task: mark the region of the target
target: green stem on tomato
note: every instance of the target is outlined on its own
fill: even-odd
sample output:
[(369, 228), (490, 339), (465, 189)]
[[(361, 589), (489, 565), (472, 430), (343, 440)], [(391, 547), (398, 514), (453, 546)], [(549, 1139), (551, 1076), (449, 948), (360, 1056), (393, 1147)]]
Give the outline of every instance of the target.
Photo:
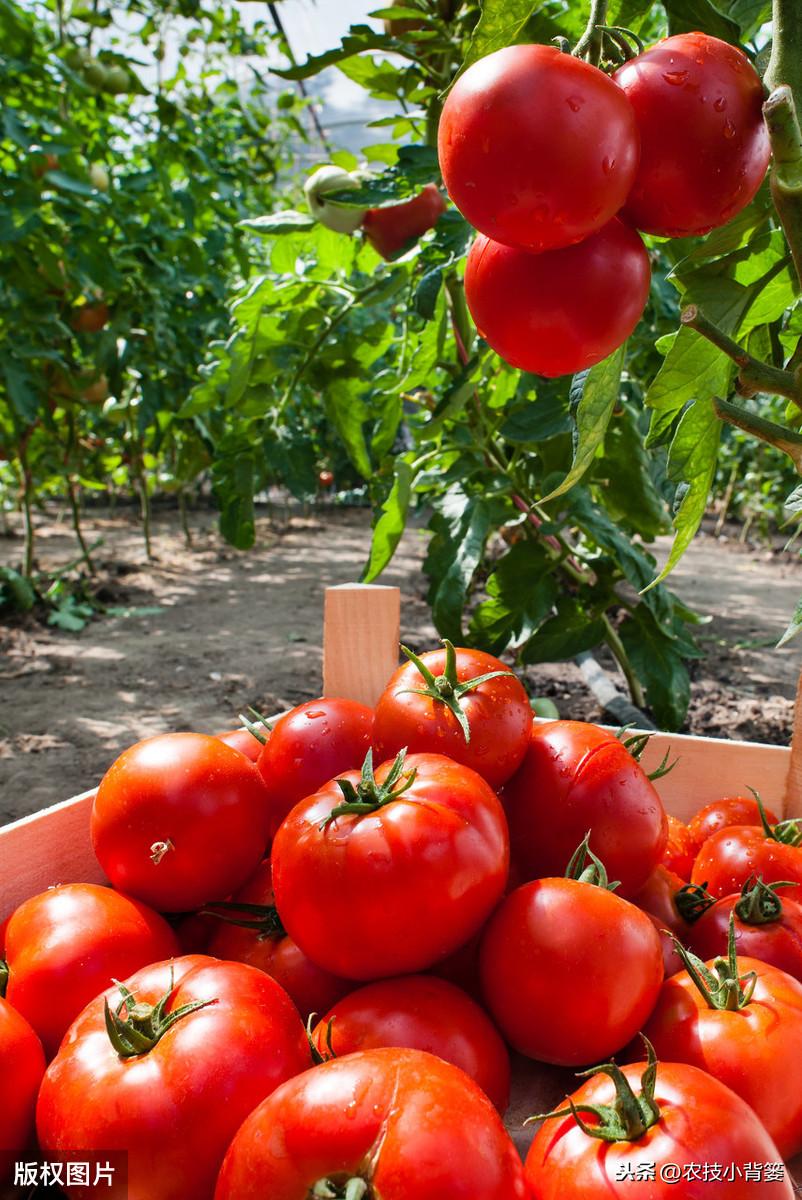
[(720, 329), (695, 305), (689, 305), (681, 312), (681, 323), (699, 333), (734, 361), (739, 368), (739, 382), (745, 394), (753, 394), (758, 391), (783, 396), (802, 406), (802, 398), (799, 382), (793, 373), (761, 362), (749, 354), (746, 350)]
[(621, 639), (611, 622), (606, 612), (601, 619), (605, 629), (605, 640), (619, 665), (626, 679), (632, 701), (635, 706), (642, 709), (645, 704), (645, 698), (642, 686), (637, 676)]
[[(795, 94), (791, 85), (784, 82), (773, 90), (764, 106), (764, 116), (772, 145), (773, 163), (770, 183), (773, 201), (792, 254), (798, 278), (802, 284), (802, 135), (799, 115), (802, 110), (802, 92)], [(797, 19), (802, 28), (802, 18)]]
[(767, 420), (736, 405), (714, 396), (713, 403), (717, 416), (724, 421), (751, 434), (761, 440), (783, 451), (793, 462), (798, 474), (802, 475), (802, 436), (783, 426)]
[(790, 87), (798, 111), (802, 111), (802, 13), (798, 0), (773, 0), (772, 11), (772, 49), (765, 76), (765, 83), (770, 90), (785, 84)]
[(594, 66), (598, 66), (601, 58), (603, 43), (603, 32), (601, 27), (605, 25), (607, 18), (608, 0), (592, 0), (590, 16), (585, 31), (572, 52), (575, 57), (584, 58)]

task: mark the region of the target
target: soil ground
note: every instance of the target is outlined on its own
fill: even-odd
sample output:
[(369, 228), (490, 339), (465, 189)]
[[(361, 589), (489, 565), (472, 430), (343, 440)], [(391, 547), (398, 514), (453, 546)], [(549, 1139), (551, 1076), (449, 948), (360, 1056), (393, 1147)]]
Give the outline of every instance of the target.
[[(129, 614), (96, 619), (80, 633), (69, 633), (21, 616), (0, 628), (0, 824), (56, 802), (91, 786), (123, 748), (144, 736), (169, 729), (191, 728), (211, 732), (237, 724), (237, 714), (250, 704), (270, 714), (320, 693), (323, 590), (327, 585), (358, 580), (369, 546), (369, 514), (364, 510), (326, 508), (280, 521), (263, 517), (258, 521), (256, 549), (240, 554), (219, 540), (214, 512), (192, 513), (193, 549), (187, 549), (174, 512), (156, 513), (152, 563), (147, 563), (134, 513), (90, 513), (86, 521), (88, 540), (104, 539), (97, 555), (100, 596), (105, 604), (130, 609)], [(693, 733), (784, 743), (790, 735), (793, 700), (802, 654), (800, 642), (779, 651), (772, 649), (802, 593), (802, 571), (794, 556), (766, 548), (751, 548), (701, 535), (673, 575), (672, 585), (688, 604), (713, 618), (697, 632), (705, 656), (693, 665), (693, 696), (687, 728)], [(425, 581), (420, 570), (426, 534), (410, 528), (381, 582), (402, 587), (402, 635), (407, 643), (421, 650), (436, 639), (425, 602)], [(562, 715), (596, 720), (599, 710), (573, 662), (529, 669), (532, 693), (553, 697)], [(41, 517), (37, 532), (39, 565), (50, 568), (74, 558), (74, 541), (67, 522)], [(13, 535), (0, 541), (0, 563), (19, 560), (20, 540)]]

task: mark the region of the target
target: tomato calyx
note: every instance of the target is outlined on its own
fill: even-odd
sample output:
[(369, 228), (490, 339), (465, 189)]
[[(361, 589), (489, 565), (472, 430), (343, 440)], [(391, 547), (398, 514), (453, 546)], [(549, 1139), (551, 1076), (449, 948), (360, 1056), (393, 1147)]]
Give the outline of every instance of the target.
[(739, 1011), (748, 1006), (752, 999), (757, 981), (757, 974), (753, 971), (744, 976), (740, 975), (737, 959), (733, 910), (729, 917), (728, 948), (727, 957), (720, 956), (713, 959), (713, 971), (699, 958), (687, 949), (671, 934), (674, 946), (689, 976), (710, 1009), (716, 1010)]
[(757, 791), (750, 787), (749, 789), (755, 798), (757, 804), (763, 830), (767, 838), (786, 845), (795, 846), (802, 846), (802, 822), (798, 819), (790, 818), (779, 822), (773, 826), (769, 824), (762, 801), (761, 797)]
[(589, 847), (589, 840), (592, 832), (589, 830), (582, 842), (572, 856), (566, 868), (565, 878), (572, 879), (608, 890), (612, 892), (620, 886), (620, 881), (610, 882), (604, 865)]
[(0, 999), (5, 997), (9, 976), (9, 969), (7, 963), (3, 960), (0, 959)]
[[(112, 1045), (120, 1058), (126, 1059), (147, 1054), (175, 1024), (191, 1013), (216, 1003), (216, 999), (192, 1002), (167, 1013), (166, 1006), (174, 990), (173, 972), (171, 968), (170, 986), (155, 1005), (137, 1002), (135, 996), (124, 984), (115, 982), (123, 998), (114, 1011), (109, 1007), (108, 999), (104, 997), (104, 1012), (106, 1029)], [(127, 1013), (124, 1019), (121, 1014), (125, 1007)]]
[(443, 673), (436, 677), (419, 656), (402, 644), (400, 648), (409, 661), (415, 666), (423, 678), (426, 686), (422, 688), (410, 688), (403, 691), (424, 696), (445, 704), (455, 717), (459, 724), (464, 736), (466, 744), (470, 744), (470, 727), (467, 716), (460, 703), (462, 697), (482, 684), (498, 677), (512, 675), (512, 671), (492, 671), (461, 682), (457, 676), (455, 646), (447, 639), (443, 639), (446, 655)]
[[(624, 725), (616, 735), (632, 758), (639, 764), (643, 753), (653, 734), (646, 732), (641, 732), (625, 738), (624, 736), (633, 725)], [(652, 772), (647, 774), (648, 779), (653, 782), (668, 775), (677, 765), (679, 758), (669, 761), (670, 751), (669, 747), (660, 763)]]
[[(641, 1091), (636, 1094), (620, 1067), (612, 1061), (579, 1073), (577, 1078), (589, 1078), (599, 1073), (608, 1074), (615, 1087), (615, 1101), (609, 1105), (576, 1105), (571, 1097), (567, 1097), (568, 1107), (530, 1117), (525, 1123), (568, 1116), (572, 1116), (584, 1133), (593, 1138), (611, 1143), (636, 1141), (660, 1120), (660, 1110), (654, 1098), (657, 1074), (657, 1058), (652, 1044), (644, 1037), (648, 1062), (641, 1078)], [(598, 1124), (590, 1126), (579, 1114), (587, 1113), (597, 1118)]]
[(325, 1038), (326, 1046), (325, 1052), (320, 1050), (313, 1039), (312, 1032), (313, 1025), (317, 1017), (317, 1013), (311, 1013), (306, 1024), (306, 1035), (312, 1059), (313, 1065), (321, 1065), (338, 1057), (334, 1050), (332, 1042), (333, 1028), (335, 1018), (331, 1017), (326, 1024)]
[(272, 726), (268, 721), (265, 716), (251, 706), (247, 708), (248, 716), (242, 713), (238, 713), (238, 718), (246, 730), (264, 746), (268, 740), (263, 730), (266, 730), (268, 735), (272, 732)]
[(700, 884), (688, 883), (678, 890), (674, 897), (674, 905), (680, 915), (687, 924), (694, 924), (716, 901), (707, 889), (707, 882)]
[(782, 902), (776, 890), (781, 887), (796, 886), (793, 881), (779, 881), (766, 884), (761, 877), (750, 876), (743, 885), (740, 899), (734, 905), (733, 911), (743, 923), (757, 926), (775, 923), (781, 919), (783, 912)]
[(199, 915), (212, 917), (227, 923), (256, 932), (258, 941), (273, 940), (277, 941), (286, 937), (287, 933), (275, 905), (265, 905), (241, 902), (217, 902), (212, 906), (201, 910)]
[(329, 1178), (322, 1179), (313, 1185), (307, 1195), (307, 1200), (371, 1200), (372, 1192), (367, 1181), (362, 1176), (355, 1176), (341, 1182), (337, 1182)]
[(375, 778), (372, 749), (368, 750), (362, 769), (360, 782), (356, 788), (348, 779), (339, 779), (335, 781), (343, 794), (344, 802), (334, 807), (319, 827), (322, 832), (341, 815), (352, 814), (364, 815), (376, 811), (397, 799), (413, 785), (417, 773), (415, 769), (403, 774), (404, 763), (407, 751), (405, 747), (398, 754), (384, 782), (380, 785)]

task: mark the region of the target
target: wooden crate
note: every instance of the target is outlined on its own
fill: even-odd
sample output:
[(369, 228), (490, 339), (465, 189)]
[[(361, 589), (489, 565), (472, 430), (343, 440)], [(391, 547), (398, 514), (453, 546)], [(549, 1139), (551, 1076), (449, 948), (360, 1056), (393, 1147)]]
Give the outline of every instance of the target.
[[(659, 733), (653, 735), (641, 759), (647, 771), (658, 765), (668, 748), (678, 760), (675, 769), (656, 784), (668, 812), (684, 820), (708, 802), (726, 795), (743, 794), (749, 786), (758, 790), (769, 807), (783, 817), (802, 816), (802, 754), (795, 738), (795, 749), (750, 743)], [(361, 584), (327, 588), (325, 597), (323, 691), (373, 704), (398, 661), (400, 617), (399, 589)], [(94, 794), (92, 790), (0, 829), (0, 922), (23, 900), (53, 884), (74, 881), (104, 882), (104, 877), (94, 857), (89, 838), (89, 815)], [(574, 1085), (574, 1076), (565, 1070), (521, 1060), (515, 1063), (513, 1098), (506, 1122), (521, 1150), (525, 1150), (534, 1132), (522, 1129), (523, 1118), (556, 1105)], [(802, 1154), (791, 1164), (794, 1177), (802, 1183)], [(797, 703), (797, 721), (802, 725), (802, 705)]]

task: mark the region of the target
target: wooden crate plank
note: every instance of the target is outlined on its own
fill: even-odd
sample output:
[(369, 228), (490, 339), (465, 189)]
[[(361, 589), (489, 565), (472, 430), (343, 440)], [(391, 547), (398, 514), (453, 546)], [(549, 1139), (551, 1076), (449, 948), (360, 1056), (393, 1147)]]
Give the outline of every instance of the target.
[(400, 590), (396, 587), (373, 585), (348, 584), (326, 588), (324, 617), (323, 695), (353, 699), (371, 706), (375, 704), (398, 663), (400, 632)]

